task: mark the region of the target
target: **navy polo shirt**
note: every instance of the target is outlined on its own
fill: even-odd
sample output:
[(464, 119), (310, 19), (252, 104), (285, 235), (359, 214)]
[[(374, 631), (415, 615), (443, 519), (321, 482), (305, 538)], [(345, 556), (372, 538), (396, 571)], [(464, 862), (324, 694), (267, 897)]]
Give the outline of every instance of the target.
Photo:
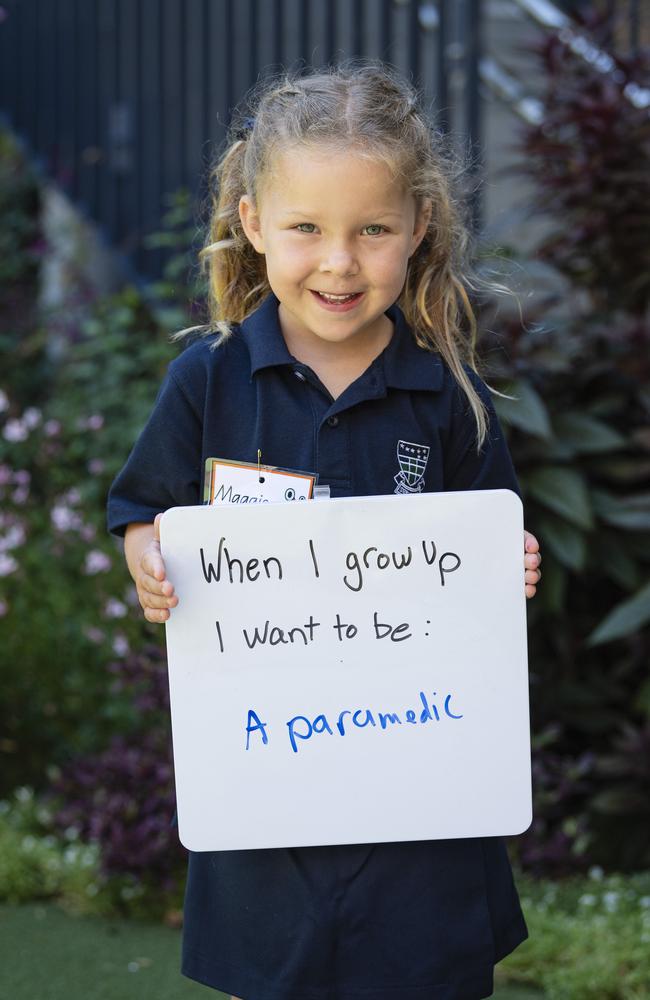
[[(498, 838), (242, 851), (190, 853), (184, 915), (183, 972), (197, 981), (248, 1000), (359, 1000), (360, 996), (393, 1000), (477, 1000), (492, 993), (493, 966), (527, 936), (503, 840)], [(419, 349), (398, 307), (387, 311), (395, 330), (389, 345), (335, 401), (313, 371), (290, 355), (279, 327), (276, 298), (271, 296), (223, 342), (212, 336), (193, 342), (170, 366), (150, 418), (109, 495), (109, 529), (122, 534), (129, 522), (148, 522), (169, 506), (197, 504), (202, 500), (204, 461), (211, 456), (256, 463), (259, 448), (265, 464), (316, 472), (334, 496), (391, 494), (400, 484), (399, 450), (415, 446), (422, 463), (408, 487), (417, 491), (518, 488), (511, 462), (485, 385), (470, 374), (491, 416), (488, 438), (478, 453), (475, 421), (464, 394), (438, 355)]]
[(479, 455), (476, 448), (476, 425), (466, 397), (439, 356), (418, 348), (399, 308), (387, 311), (396, 328), (389, 345), (354, 383), (335, 400), (311, 369), (290, 355), (280, 329), (275, 296), (271, 296), (222, 343), (215, 346), (215, 336), (205, 337), (189, 346), (171, 365), (152, 414), (124, 468), (113, 485), (109, 498), (109, 530), (122, 534), (130, 521), (148, 522), (167, 507), (202, 503), (204, 462), (209, 456), (256, 463), (259, 448), (265, 464), (319, 473), (319, 483), (329, 485), (332, 497), (394, 494), (399, 473), (398, 443), (402, 441), (429, 450), (421, 479), (414, 488), (428, 492), (499, 488), (518, 489), (512, 464), (486, 388), (473, 373), (469, 373), (490, 414), (489, 436)]

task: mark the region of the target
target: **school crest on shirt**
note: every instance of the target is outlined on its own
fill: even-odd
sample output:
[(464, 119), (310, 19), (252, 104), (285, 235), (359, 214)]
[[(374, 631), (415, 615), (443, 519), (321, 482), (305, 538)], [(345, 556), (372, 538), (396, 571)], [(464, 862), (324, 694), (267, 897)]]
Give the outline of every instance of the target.
[(421, 493), (425, 484), (423, 476), (427, 465), (430, 450), (429, 446), (422, 445), (411, 442), (400, 440), (397, 445), (397, 457), (400, 469), (399, 473), (394, 478), (396, 483), (395, 494), (404, 494)]

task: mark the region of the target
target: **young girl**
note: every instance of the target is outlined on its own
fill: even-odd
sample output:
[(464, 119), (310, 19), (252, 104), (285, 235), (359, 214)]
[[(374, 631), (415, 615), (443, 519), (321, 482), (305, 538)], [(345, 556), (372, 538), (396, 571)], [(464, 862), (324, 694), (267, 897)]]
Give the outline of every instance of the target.
[[(164, 622), (178, 601), (160, 556), (156, 516), (167, 507), (200, 503), (204, 463), (209, 455), (254, 463), (259, 449), (268, 464), (316, 472), (334, 496), (518, 487), (487, 389), (475, 373), (472, 348), (462, 328), (475, 329), (462, 266), (467, 236), (452, 197), (445, 162), (410, 85), (380, 67), (362, 67), (284, 79), (269, 83), (215, 170), (218, 190), (205, 257), (210, 271), (213, 328), (172, 363), (150, 419), (109, 496), (109, 528), (126, 535), (125, 554), (148, 622)], [(183, 972), (194, 980), (250, 1000), (477, 1000), (492, 993), (493, 966), (527, 936), (503, 841), (485, 838), (311, 848), (191, 853), (185, 903)], [(524, 587), (531, 597), (540, 576), (537, 541), (526, 535)], [(422, 472), (416, 483), (399, 476), (398, 446), (416, 446)]]

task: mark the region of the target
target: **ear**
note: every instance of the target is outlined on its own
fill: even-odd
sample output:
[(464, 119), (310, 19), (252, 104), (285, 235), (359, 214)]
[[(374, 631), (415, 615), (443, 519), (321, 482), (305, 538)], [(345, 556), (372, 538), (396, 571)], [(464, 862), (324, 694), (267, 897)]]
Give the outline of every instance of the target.
[(254, 203), (250, 196), (244, 194), (239, 201), (239, 214), (243, 230), (250, 243), (258, 253), (264, 254), (264, 241), (262, 236), (261, 221), (260, 216)]
[(425, 199), (417, 205), (417, 211), (411, 243), (409, 257), (413, 255), (422, 241), (425, 235), (430, 223), (432, 212), (432, 204), (429, 199)]

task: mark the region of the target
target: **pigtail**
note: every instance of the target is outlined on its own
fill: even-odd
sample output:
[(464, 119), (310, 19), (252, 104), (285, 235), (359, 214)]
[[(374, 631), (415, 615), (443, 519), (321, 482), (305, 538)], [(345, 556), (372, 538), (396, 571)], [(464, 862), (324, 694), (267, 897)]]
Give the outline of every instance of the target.
[(245, 163), (247, 139), (237, 138), (229, 146), (211, 173), (212, 199), (211, 219), (206, 243), (199, 256), (203, 270), (208, 272), (208, 308), (212, 324), (226, 337), (230, 331), (230, 323), (240, 322), (259, 304), (269, 291), (264, 258), (256, 252), (244, 234), (239, 215), (239, 200), (247, 191), (245, 180)]
[(435, 192), (435, 208), (428, 232), (411, 260), (400, 300), (400, 305), (419, 345), (423, 348), (440, 354), (465, 394), (474, 417), (477, 429), (477, 449), (481, 448), (487, 435), (488, 417), (486, 407), (467, 373), (466, 366), (477, 373), (476, 347), (477, 341), (477, 323), (467, 290), (471, 280), (463, 276), (463, 262), (468, 256), (469, 235), (458, 208), (453, 202), (446, 178), (438, 174)]

